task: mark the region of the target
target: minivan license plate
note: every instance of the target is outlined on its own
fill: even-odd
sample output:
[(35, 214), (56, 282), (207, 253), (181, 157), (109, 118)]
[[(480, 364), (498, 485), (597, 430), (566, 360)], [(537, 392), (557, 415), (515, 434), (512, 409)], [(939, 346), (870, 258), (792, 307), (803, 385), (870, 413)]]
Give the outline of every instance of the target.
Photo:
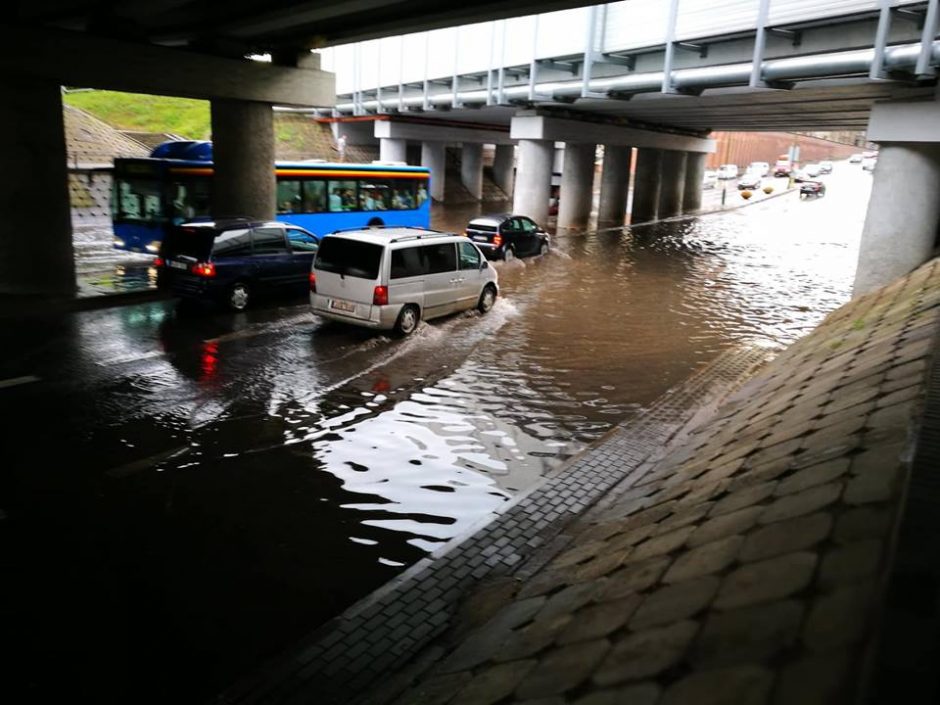
[(189, 268), (186, 263), (177, 261), (169, 260), (167, 263), (169, 267), (177, 269), (185, 270)]
[(355, 304), (349, 302), (333, 299), (330, 304), (331, 308), (347, 312), (355, 312)]

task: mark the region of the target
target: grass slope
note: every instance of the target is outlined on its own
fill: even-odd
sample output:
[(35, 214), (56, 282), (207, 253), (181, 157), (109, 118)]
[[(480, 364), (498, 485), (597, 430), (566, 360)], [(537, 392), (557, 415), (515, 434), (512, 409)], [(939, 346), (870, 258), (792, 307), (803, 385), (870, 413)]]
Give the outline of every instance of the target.
[(154, 132), (171, 132), (190, 139), (209, 139), (211, 130), (210, 123), (210, 106), (208, 101), (173, 97), (133, 94), (98, 90), (68, 93), (63, 96), (64, 102), (87, 112), (118, 129)]

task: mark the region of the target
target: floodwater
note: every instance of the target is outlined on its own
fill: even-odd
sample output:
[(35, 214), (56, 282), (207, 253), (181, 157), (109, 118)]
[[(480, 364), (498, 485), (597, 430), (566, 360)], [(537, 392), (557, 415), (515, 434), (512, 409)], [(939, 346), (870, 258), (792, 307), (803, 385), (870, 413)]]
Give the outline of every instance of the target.
[[(0, 530), (6, 571), (1, 613), (19, 653), (10, 670), (33, 698), (94, 693), (97, 702), (201, 702), (424, 556), (475, 526), (616, 424), (634, 415), (731, 345), (784, 346), (808, 331), (849, 296), (871, 177), (852, 166), (838, 163), (826, 198), (803, 202), (794, 192), (735, 211), (626, 230), (556, 236), (549, 256), (497, 265), (502, 295), (490, 315), (471, 313), (425, 324), (407, 341), (321, 322), (300, 301), (269, 305), (241, 314), (178, 311), (168, 301), (4, 326), (0, 383), (0, 406), (6, 425)], [(435, 214), (435, 226), (459, 230), (474, 210), (449, 209)]]

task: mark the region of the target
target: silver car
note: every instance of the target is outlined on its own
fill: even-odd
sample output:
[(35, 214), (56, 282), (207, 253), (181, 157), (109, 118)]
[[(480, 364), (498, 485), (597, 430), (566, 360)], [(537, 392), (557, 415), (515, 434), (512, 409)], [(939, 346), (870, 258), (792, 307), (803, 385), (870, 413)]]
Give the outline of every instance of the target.
[(373, 228), (335, 233), (322, 238), (310, 275), (310, 300), (314, 313), (325, 318), (381, 330), (394, 330), (404, 337), (413, 333), (420, 321), (474, 308), (486, 313), (494, 306), (498, 292), (497, 272), (489, 264), (475, 244), (466, 237), (419, 228)]

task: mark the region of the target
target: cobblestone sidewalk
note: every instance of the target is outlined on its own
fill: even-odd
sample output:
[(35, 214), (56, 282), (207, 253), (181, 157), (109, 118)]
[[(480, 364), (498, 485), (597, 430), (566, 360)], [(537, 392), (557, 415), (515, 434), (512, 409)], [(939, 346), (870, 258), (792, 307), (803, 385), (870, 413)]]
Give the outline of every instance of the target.
[[(374, 688), (362, 702), (413, 705), (505, 705), (510, 703), (600, 705), (808, 705), (859, 702), (865, 693), (884, 594), (894, 556), (940, 317), (940, 268), (935, 260), (894, 284), (834, 311), (813, 333), (789, 348), (730, 398), (717, 413), (645, 470), (624, 442), (620, 464), (638, 467), (565, 531), (573, 540), (546, 560), (544, 552), (466, 602), (458, 624), (412, 664), (403, 693), (391, 681)], [(429, 604), (429, 631), (435, 631), (447, 620)]]

